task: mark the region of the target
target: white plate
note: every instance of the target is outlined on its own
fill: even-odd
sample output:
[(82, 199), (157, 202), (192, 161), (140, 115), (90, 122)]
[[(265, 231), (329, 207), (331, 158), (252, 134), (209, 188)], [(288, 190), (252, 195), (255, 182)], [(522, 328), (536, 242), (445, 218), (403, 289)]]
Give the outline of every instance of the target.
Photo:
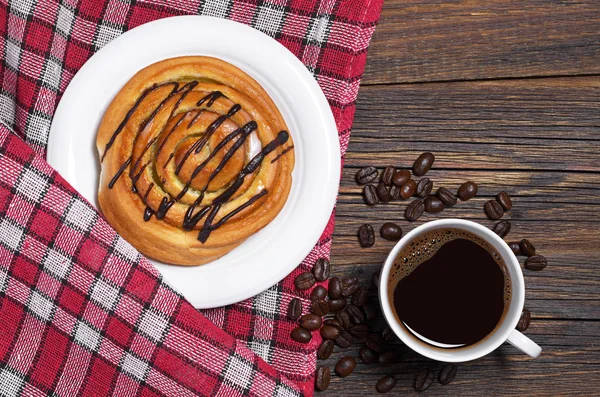
[(324, 230), (334, 206), (340, 179), (340, 150), (336, 125), (327, 101), (316, 81), (301, 62), (283, 46), (268, 36), (248, 26), (222, 19), (202, 16), (181, 16), (154, 21), (124, 33), (99, 51), (80, 69), (67, 88), (57, 109), (51, 126), (47, 159), (84, 197), (97, 207), (99, 164), (95, 146), (96, 132), (105, 110), (120, 88), (138, 71), (148, 65), (167, 58), (186, 55), (204, 55), (218, 57), (239, 67), (257, 80), (273, 99), (284, 117), (294, 140), (296, 161), (290, 195), (282, 211), (270, 224), (227, 255), (214, 262), (198, 267), (170, 266), (152, 261), (170, 284), (198, 308), (212, 308), (237, 302), (258, 294), (284, 278), (306, 257)]

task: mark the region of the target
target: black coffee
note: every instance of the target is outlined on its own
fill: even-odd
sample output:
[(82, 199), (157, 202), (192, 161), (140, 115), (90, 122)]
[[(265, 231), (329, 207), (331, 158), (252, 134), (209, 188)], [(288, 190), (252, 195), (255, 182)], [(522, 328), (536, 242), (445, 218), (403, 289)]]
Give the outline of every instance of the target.
[(398, 320), (408, 331), (425, 343), (444, 348), (459, 348), (475, 344), (486, 338), (497, 326), (503, 318), (509, 306), (511, 291), (510, 280), (507, 274), (506, 266), (498, 252), (485, 241), (471, 233), (457, 229), (438, 229), (427, 233), (417, 238), (399, 253), (393, 267), (389, 283), (390, 298)]

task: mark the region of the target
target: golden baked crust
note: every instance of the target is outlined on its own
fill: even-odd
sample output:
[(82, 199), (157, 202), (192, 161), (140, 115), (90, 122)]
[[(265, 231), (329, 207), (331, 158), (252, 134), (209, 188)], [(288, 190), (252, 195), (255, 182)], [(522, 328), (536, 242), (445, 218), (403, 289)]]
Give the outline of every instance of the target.
[(281, 114), (269, 96), (257, 82), (238, 68), (224, 61), (212, 57), (191, 56), (168, 59), (151, 65), (138, 72), (117, 94), (106, 111), (99, 127), (96, 144), (102, 162), (98, 197), (101, 210), (108, 221), (124, 238), (145, 255), (169, 264), (200, 265), (221, 257), (272, 221), (284, 206), (291, 188), (294, 159), (293, 143)]

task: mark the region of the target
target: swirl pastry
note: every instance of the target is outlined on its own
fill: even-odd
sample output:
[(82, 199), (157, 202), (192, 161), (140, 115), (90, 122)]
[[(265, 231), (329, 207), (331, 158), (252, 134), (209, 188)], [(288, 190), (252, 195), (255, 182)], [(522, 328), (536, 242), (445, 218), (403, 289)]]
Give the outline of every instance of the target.
[(294, 159), (293, 143), (282, 116), (272, 100), (260, 85), (240, 69), (224, 61), (212, 57), (191, 56), (169, 59), (153, 64), (138, 72), (118, 93), (106, 111), (99, 128), (96, 143), (101, 162), (101, 171), (98, 197), (101, 210), (112, 226), (128, 241), (145, 255), (166, 263), (184, 265), (200, 265), (216, 259), (227, 253), (272, 221), (284, 206), (291, 188)]

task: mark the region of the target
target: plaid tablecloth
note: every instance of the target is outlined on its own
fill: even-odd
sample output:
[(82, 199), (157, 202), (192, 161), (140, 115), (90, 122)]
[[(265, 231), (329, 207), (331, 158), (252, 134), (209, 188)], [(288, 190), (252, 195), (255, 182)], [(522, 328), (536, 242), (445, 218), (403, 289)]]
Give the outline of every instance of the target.
[[(231, 306), (199, 312), (163, 282), (154, 267), (115, 232), (95, 210), (44, 161), (51, 120), (61, 94), (77, 71), (94, 52), (123, 32), (149, 21), (173, 15), (198, 14), (227, 18), (251, 25), (275, 38), (301, 59), (322, 87), (336, 119), (343, 156), (347, 146), (360, 77), (365, 63), (367, 46), (380, 13), (383, 0), (211, 0), (149, 1), (137, 0), (17, 0), (0, 2), (0, 396), (108, 396), (202, 395), (219, 396), (309, 396), (313, 394), (314, 353), (320, 339), (317, 333), (309, 345), (294, 343), (289, 336), (294, 324), (285, 318), (288, 302), (299, 293), (293, 288), (294, 275), (311, 268), (316, 258), (329, 256), (334, 215), (316, 246), (295, 272), (260, 295)], [(306, 309), (308, 292), (301, 294)]]

